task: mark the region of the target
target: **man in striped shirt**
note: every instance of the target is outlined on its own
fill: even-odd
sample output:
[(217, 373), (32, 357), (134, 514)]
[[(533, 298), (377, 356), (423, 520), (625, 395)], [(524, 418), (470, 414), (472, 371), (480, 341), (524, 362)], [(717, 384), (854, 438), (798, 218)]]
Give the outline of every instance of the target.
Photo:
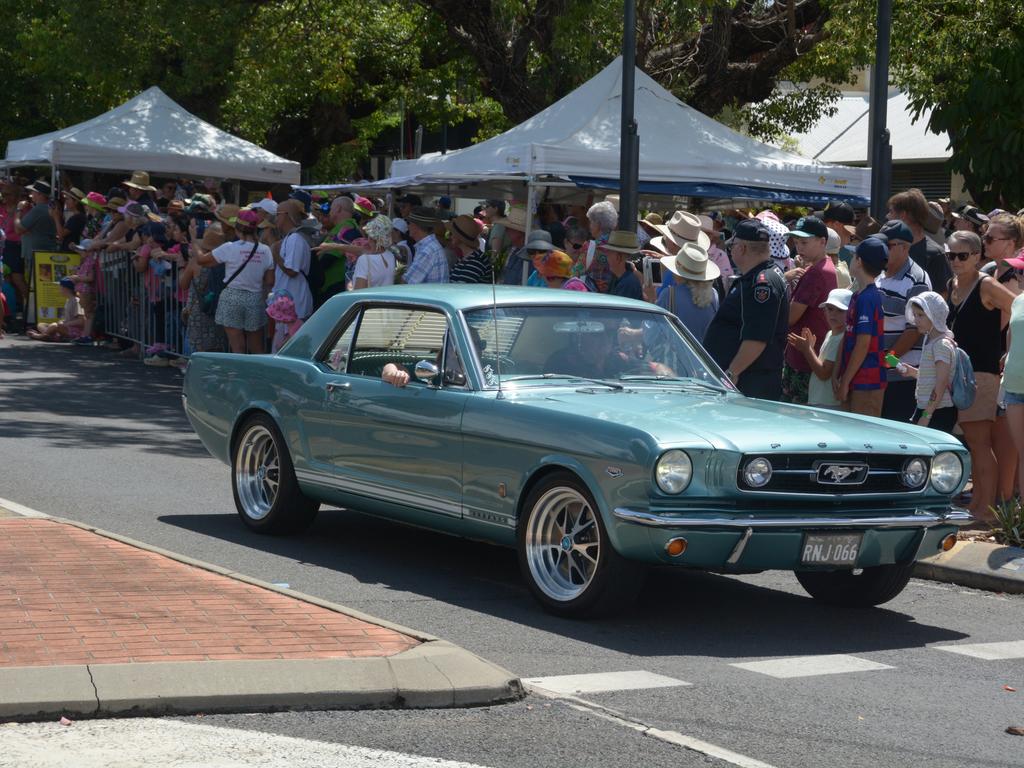
[(473, 217), (466, 215), (459, 215), (447, 223), (452, 245), (461, 251), (462, 255), (452, 267), (450, 273), (450, 282), (455, 283), (490, 284), (493, 278), (493, 270), (490, 255), (481, 251), (481, 239), (482, 227)]
[[(883, 272), (876, 279), (876, 285), (881, 293), (884, 316), (884, 350), (899, 358), (901, 362), (917, 367), (920, 363), (923, 338), (914, 325), (906, 320), (906, 306), (910, 298), (932, 289), (929, 276), (922, 267), (910, 258), (910, 248), (914, 240), (914, 234), (908, 225), (899, 220), (889, 220), (876, 237), (884, 236), (888, 246), (888, 261)], [(904, 422), (910, 422), (916, 408), (915, 379), (901, 376), (894, 366), (887, 369), (887, 380), (881, 417)]]

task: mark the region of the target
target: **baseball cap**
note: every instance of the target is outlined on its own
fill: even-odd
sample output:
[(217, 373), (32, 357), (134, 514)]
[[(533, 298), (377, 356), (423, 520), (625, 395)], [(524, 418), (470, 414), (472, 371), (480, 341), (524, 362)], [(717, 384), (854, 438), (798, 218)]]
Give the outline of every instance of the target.
[(822, 220), (815, 216), (806, 216), (800, 218), (789, 232), (790, 235), (801, 238), (809, 238), (813, 237), (828, 238), (828, 229)]
[(276, 215), (278, 203), (271, 198), (263, 198), (250, 205), (250, 208), (254, 210), (259, 209), (265, 212), (269, 215), (272, 216)]
[(839, 235), (833, 228), (828, 228), (828, 240), (826, 246), (826, 253), (831, 255), (834, 254), (838, 254), (841, 249), (841, 240)]
[(884, 268), (888, 260), (888, 248), (885, 242), (873, 236), (863, 240), (857, 245), (855, 250), (856, 256), (866, 263), (872, 264), (879, 268)]
[(734, 239), (752, 242), (768, 242), (771, 234), (761, 221), (754, 219), (747, 219), (737, 223), (734, 228)]
[(853, 225), (855, 218), (855, 214), (854, 210), (850, 204), (844, 201), (828, 203), (823, 211), (821, 218), (824, 222), (835, 221), (844, 225)]
[(900, 220), (888, 220), (881, 228), (876, 237), (879, 235), (884, 236), (886, 242), (900, 241), (910, 244), (914, 243), (914, 237), (912, 232), (908, 225)]
[(830, 291), (825, 301), (818, 305), (823, 309), (827, 306), (833, 306), (842, 310), (847, 310), (853, 294), (849, 289), (836, 288)]

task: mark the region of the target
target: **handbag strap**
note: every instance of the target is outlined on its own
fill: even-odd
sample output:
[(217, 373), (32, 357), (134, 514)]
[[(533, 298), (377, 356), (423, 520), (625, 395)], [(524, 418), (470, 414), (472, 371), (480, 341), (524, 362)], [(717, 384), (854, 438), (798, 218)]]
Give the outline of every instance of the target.
[(224, 286), (225, 288), (236, 278), (252, 259), (259, 247), (260, 243), (256, 242), (251, 252), (245, 260), (236, 270), (229, 279), (225, 281)]

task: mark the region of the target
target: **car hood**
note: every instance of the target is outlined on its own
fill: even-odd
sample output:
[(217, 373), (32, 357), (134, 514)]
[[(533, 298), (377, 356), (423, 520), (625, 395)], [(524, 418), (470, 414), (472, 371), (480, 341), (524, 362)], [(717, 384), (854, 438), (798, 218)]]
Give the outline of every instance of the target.
[(764, 450), (783, 451), (864, 451), (904, 453), (910, 451), (931, 454), (938, 445), (956, 445), (955, 439), (944, 433), (921, 427), (835, 411), (748, 398), (733, 394), (702, 393), (689, 389), (632, 388), (617, 392), (587, 387), (555, 392), (519, 391), (511, 398), (522, 405), (591, 417), (646, 431), (661, 445), (711, 446), (716, 449), (749, 452)]

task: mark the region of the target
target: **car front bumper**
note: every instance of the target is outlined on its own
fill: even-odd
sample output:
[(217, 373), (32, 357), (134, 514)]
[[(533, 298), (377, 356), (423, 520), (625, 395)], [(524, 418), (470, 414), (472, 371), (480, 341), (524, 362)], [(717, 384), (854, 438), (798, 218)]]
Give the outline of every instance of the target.
[[(885, 515), (841, 515), (827, 516), (772, 514), (724, 516), (719, 513), (699, 514), (660, 514), (642, 510), (620, 507), (613, 510), (621, 553), (628, 558), (650, 562), (719, 571), (747, 572), (772, 569), (789, 570), (808, 569), (799, 559), (806, 533), (863, 532), (863, 538), (856, 564), (858, 568), (914, 561), (938, 552), (945, 537), (974, 519), (966, 510), (953, 507), (943, 511), (919, 510), (912, 513)], [(669, 556), (666, 545), (675, 538), (686, 539), (686, 551), (678, 556)]]

